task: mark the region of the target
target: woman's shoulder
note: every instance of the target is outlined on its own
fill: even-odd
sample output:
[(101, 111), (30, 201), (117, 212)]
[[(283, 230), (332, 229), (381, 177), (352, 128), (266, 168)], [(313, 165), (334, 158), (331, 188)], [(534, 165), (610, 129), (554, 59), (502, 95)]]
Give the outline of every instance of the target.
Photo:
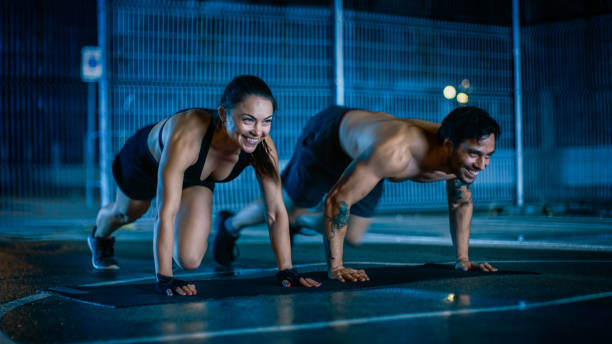
[(199, 148), (201, 140), (206, 134), (211, 126), (215, 124), (215, 115), (214, 110), (200, 109), (186, 109), (175, 113), (169, 121), (170, 139), (175, 142), (180, 142), (184, 145), (197, 147)]
[(218, 117), (218, 114), (216, 109), (199, 108), (186, 108), (188, 109), (183, 109), (175, 113), (175, 115), (181, 115), (185, 117), (196, 117), (202, 119), (209, 120)]
[(177, 125), (185, 128), (186, 129), (190, 129), (198, 131), (202, 130), (206, 131), (210, 125), (214, 125), (218, 117), (216, 110), (200, 108), (191, 108), (189, 109), (185, 109), (180, 111), (175, 114), (177, 118)]

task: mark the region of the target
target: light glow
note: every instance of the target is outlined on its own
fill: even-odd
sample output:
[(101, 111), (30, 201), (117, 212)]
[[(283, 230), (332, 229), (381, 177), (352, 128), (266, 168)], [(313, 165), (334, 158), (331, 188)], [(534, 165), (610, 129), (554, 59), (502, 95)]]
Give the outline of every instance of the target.
[(460, 104), (464, 104), (468, 102), (468, 95), (466, 93), (460, 92), (461, 93), (457, 94), (457, 100)]
[(443, 93), (444, 97), (449, 100), (454, 98), (456, 94), (456, 90), (453, 86), (449, 85), (444, 88)]

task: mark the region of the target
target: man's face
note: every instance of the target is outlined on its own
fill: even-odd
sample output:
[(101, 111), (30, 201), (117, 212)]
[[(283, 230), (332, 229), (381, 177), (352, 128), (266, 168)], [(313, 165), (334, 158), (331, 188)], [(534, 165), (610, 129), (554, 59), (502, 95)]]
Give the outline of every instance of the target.
[(468, 139), (462, 142), (455, 148), (453, 157), (452, 166), (454, 173), (459, 179), (465, 183), (472, 183), (480, 172), (486, 168), (489, 164), (491, 156), (494, 152), (495, 148), (495, 134), (491, 134), (478, 139)]

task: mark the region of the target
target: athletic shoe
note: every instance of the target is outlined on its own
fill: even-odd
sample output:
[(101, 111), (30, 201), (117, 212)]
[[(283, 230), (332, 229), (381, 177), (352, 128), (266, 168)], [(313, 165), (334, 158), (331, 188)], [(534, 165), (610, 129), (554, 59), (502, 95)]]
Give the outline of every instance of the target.
[(294, 244), (294, 239), (295, 235), (300, 233), (301, 229), (300, 227), (291, 223), (290, 222), (289, 228), (290, 240), (290, 244), (292, 248)]
[(88, 238), (88, 245), (92, 254), (92, 264), (95, 269), (104, 270), (119, 270), (119, 265), (114, 256), (114, 248), (115, 238), (113, 237), (107, 239), (103, 238), (95, 237), (96, 227), (94, 226), (91, 234)]
[(217, 219), (216, 228), (216, 235), (213, 244), (213, 256), (215, 261), (219, 264), (225, 266), (231, 266), (239, 255), (239, 251), (236, 242), (240, 236), (231, 234), (225, 227), (225, 223), (227, 219), (233, 216), (233, 213), (225, 210), (218, 212), (216, 219)]
[(320, 233), (315, 230), (311, 228), (299, 226), (299, 225), (292, 223), (291, 222), (289, 226), (290, 240), (291, 246), (293, 246), (295, 238), (295, 235), (312, 236), (317, 236), (321, 235)]

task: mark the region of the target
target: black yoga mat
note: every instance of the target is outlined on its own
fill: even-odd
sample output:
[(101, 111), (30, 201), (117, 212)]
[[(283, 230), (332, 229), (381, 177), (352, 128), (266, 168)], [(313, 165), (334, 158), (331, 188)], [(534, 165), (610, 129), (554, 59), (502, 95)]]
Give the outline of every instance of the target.
[(282, 295), (302, 293), (316, 293), (392, 287), (411, 282), (441, 279), (467, 278), (471, 277), (528, 274), (537, 274), (532, 272), (510, 271), (500, 271), (492, 273), (477, 271), (464, 272), (455, 270), (452, 266), (432, 264), (414, 266), (400, 266), (367, 268), (366, 271), (371, 280), (367, 282), (345, 283), (327, 279), (327, 271), (310, 272), (304, 275), (323, 283), (319, 288), (292, 287), (288, 288), (281, 287), (273, 274), (265, 277), (249, 278), (193, 280), (188, 281), (196, 285), (199, 294), (193, 296), (174, 296), (170, 297), (156, 293), (153, 282), (146, 283), (85, 287), (74, 286), (64, 287), (60, 286), (48, 289), (42, 292), (52, 294), (78, 301), (91, 304), (115, 308), (147, 305), (189, 302), (236, 297), (267, 295)]

